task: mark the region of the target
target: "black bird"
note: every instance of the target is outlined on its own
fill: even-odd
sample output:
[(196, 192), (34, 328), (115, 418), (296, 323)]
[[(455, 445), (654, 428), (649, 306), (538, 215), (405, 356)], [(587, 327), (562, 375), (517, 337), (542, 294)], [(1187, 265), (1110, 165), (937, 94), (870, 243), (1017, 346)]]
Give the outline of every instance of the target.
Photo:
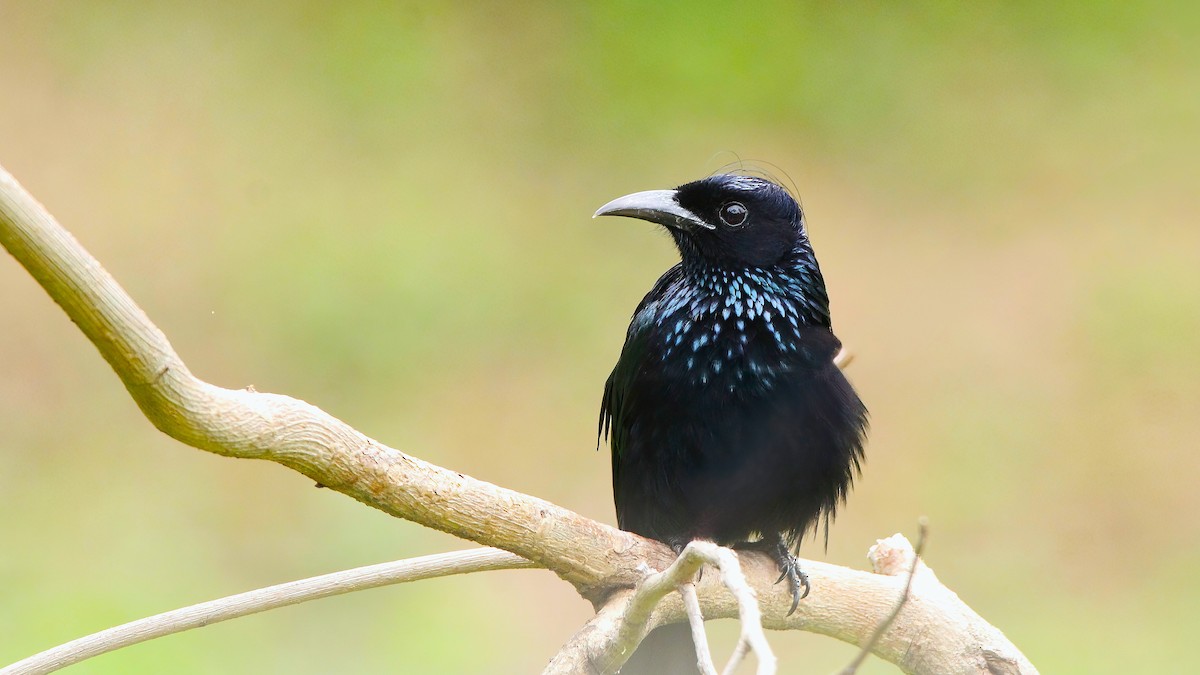
[(793, 590), (792, 612), (810, 587), (794, 556), (802, 537), (823, 523), (827, 542), (829, 524), (859, 471), (867, 425), (867, 410), (833, 360), (842, 345), (832, 332), (827, 292), (798, 203), (783, 187), (758, 177), (720, 174), (668, 190), (640, 191), (605, 204), (594, 215), (630, 216), (663, 225), (674, 239), (682, 260), (659, 279), (636, 309), (619, 359), (606, 384), (600, 414), (600, 436), (610, 438), (615, 502), (619, 527), (669, 544), (678, 551), (694, 538), (765, 550), (773, 556)]

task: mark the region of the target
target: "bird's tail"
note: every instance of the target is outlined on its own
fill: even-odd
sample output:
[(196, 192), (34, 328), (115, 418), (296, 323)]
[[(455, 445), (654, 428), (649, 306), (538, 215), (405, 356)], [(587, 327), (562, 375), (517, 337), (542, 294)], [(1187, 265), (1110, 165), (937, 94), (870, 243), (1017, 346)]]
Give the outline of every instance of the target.
[(697, 675), (699, 671), (695, 649), (688, 623), (677, 623), (658, 627), (649, 633), (619, 672), (623, 675)]

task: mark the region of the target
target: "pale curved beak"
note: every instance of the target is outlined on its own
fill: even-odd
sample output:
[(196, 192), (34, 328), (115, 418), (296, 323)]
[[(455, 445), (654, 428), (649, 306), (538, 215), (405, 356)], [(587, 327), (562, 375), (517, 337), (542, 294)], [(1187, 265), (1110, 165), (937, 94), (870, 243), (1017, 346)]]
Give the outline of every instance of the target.
[(715, 229), (714, 225), (707, 223), (697, 215), (680, 205), (676, 200), (676, 190), (649, 190), (635, 193), (620, 197), (606, 204), (596, 211), (592, 218), (600, 216), (625, 216), (649, 221), (674, 229), (689, 230), (697, 228)]

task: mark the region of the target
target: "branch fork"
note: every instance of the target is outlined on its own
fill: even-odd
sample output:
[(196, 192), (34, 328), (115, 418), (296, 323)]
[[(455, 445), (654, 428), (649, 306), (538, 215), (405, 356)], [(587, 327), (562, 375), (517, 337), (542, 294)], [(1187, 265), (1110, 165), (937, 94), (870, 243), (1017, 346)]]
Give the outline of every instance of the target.
[(753, 650), (759, 662), (758, 675), (772, 675), (776, 668), (776, 659), (764, 634), (756, 592), (745, 580), (736, 551), (707, 541), (697, 540), (689, 543), (671, 565), (661, 572), (650, 574), (639, 584), (625, 608), (620, 631), (613, 642), (613, 652), (621, 662), (630, 655), (644, 636), (657, 625), (651, 621), (653, 612), (665, 596), (674, 589), (679, 591), (687, 615), (696, 649), (698, 666), (705, 675), (715, 675), (716, 671), (709, 648), (699, 602), (693, 580), (706, 563), (718, 571), (723, 586), (736, 598), (742, 633), (724, 672), (732, 673), (748, 650)]

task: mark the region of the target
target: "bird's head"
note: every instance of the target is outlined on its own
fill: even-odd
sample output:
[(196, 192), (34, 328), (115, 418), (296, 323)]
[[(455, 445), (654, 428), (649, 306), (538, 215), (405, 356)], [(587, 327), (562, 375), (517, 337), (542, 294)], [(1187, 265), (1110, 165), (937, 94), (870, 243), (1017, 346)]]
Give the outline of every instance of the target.
[(614, 200), (601, 207), (594, 216), (610, 215), (633, 217), (664, 225), (674, 238), (684, 259), (699, 257), (710, 263), (725, 267), (736, 266), (772, 267), (807, 245), (802, 211), (794, 198), (781, 186), (762, 178), (730, 174), (720, 174), (682, 185), (672, 190), (654, 190), (634, 193)]

